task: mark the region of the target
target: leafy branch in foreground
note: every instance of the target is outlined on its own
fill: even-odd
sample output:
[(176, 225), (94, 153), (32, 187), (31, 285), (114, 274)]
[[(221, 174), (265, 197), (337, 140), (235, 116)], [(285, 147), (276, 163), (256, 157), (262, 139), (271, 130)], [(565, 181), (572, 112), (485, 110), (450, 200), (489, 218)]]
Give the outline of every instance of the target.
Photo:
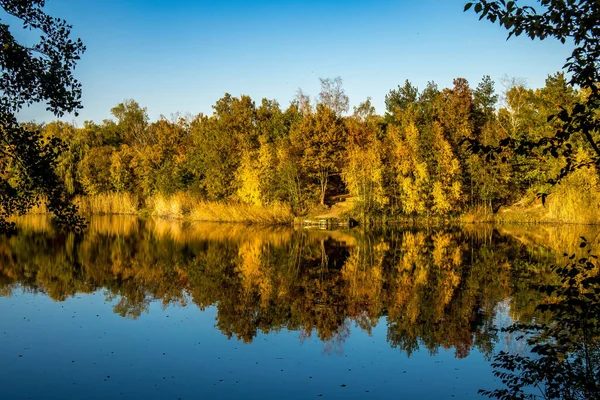
[[(519, 155), (531, 154), (536, 149), (557, 158), (564, 155), (565, 163), (557, 176), (547, 183), (555, 185), (568, 175), (578, 169), (589, 166), (600, 167), (600, 151), (598, 125), (598, 112), (600, 108), (600, 74), (599, 70), (600, 56), (600, 2), (593, 0), (566, 1), (562, 0), (538, 0), (543, 10), (540, 14), (531, 6), (518, 6), (517, 1), (498, 1), (480, 0), (474, 3), (468, 2), (463, 10), (467, 11), (472, 7), (479, 16), (508, 29), (508, 38), (525, 34), (532, 39), (540, 39), (555, 38), (562, 43), (571, 42), (575, 47), (564, 66), (571, 75), (570, 84), (575, 87), (580, 87), (585, 94), (571, 109), (564, 108), (556, 114), (551, 116), (548, 121), (555, 120), (558, 124), (558, 128), (553, 136), (531, 141), (508, 138), (495, 147), (485, 146), (476, 140), (466, 139), (472, 151), (482, 154), (488, 154), (491, 158), (508, 150)], [(578, 159), (573, 151), (572, 142), (578, 140), (585, 143), (592, 156), (585, 160)], [(547, 194), (541, 192), (540, 196), (543, 202)]]
[(17, 213), (24, 213), (45, 199), (60, 225), (78, 230), (84, 227), (84, 220), (77, 215), (77, 211), (54, 169), (57, 157), (62, 147), (61, 142), (57, 139), (44, 140), (40, 131), (27, 129), (16, 121), (16, 113), (25, 106), (44, 101), (48, 110), (61, 117), (66, 112), (77, 112), (81, 107), (81, 84), (73, 77), (73, 70), (85, 48), (80, 39), (70, 40), (71, 28), (64, 20), (52, 17), (43, 12), (44, 0), (0, 0), (0, 6), (8, 14), (21, 21), (23, 29), (32, 30), (40, 34), (40, 41), (31, 45), (25, 45), (18, 42), (13, 35), (8, 24), (0, 22), (0, 67), (2, 74), (0, 82), (0, 231), (14, 230), (14, 224), (7, 222), (7, 218)]
[[(600, 276), (596, 257), (589, 249), (585, 257), (577, 258), (575, 254), (564, 256), (569, 259), (564, 267), (555, 267), (554, 271), (560, 278), (560, 284), (545, 286), (541, 288), (548, 296), (545, 302), (537, 306), (538, 310), (550, 313), (552, 319), (546, 324), (516, 324), (502, 331), (519, 332), (521, 340), (527, 335), (532, 355), (523, 355), (502, 351), (494, 357), (493, 363), (494, 373), (506, 387), (490, 391), (480, 390), (482, 394), (491, 398), (504, 399), (585, 399), (600, 398)], [(588, 240), (582, 237), (581, 248), (589, 246)]]

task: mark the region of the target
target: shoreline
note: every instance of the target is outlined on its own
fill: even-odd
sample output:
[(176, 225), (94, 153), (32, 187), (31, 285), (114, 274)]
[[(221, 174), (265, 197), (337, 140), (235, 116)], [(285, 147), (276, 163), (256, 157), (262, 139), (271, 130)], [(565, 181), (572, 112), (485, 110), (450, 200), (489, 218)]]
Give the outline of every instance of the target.
[[(303, 215), (295, 215), (289, 205), (278, 203), (267, 205), (253, 204), (231, 201), (207, 201), (185, 192), (176, 193), (170, 196), (156, 195), (144, 199), (128, 193), (110, 192), (94, 196), (78, 196), (73, 200), (81, 216), (86, 217), (100, 215), (126, 215), (142, 217), (149, 216), (167, 219), (195, 222), (216, 222), (250, 224), (270, 226), (294, 226), (342, 229), (350, 229), (357, 226), (365, 228), (392, 226), (417, 226), (427, 227), (452, 225), (457, 226), (479, 224), (507, 225), (512, 224), (541, 225), (572, 225), (593, 226), (600, 225), (600, 221), (588, 210), (584, 210), (565, 220), (559, 220), (550, 213), (548, 208), (538, 203), (523, 207), (518, 205), (502, 208), (497, 213), (484, 212), (476, 208), (467, 210), (463, 213), (446, 216), (398, 216), (393, 218), (366, 216), (366, 220), (355, 216), (350, 207), (340, 207), (345, 203), (337, 203), (325, 210), (317, 208)], [(44, 204), (34, 207), (25, 215), (49, 214)]]

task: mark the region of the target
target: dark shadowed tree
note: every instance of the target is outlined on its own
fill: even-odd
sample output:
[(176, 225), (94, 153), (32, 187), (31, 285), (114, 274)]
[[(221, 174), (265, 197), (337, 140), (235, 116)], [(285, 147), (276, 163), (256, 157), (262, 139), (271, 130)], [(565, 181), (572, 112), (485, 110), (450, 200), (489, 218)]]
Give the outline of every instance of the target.
[(14, 229), (14, 225), (5, 220), (16, 213), (24, 213), (45, 198), (49, 209), (60, 224), (78, 229), (82, 228), (84, 224), (71, 202), (68, 194), (55, 171), (57, 157), (63, 147), (60, 140), (56, 138), (45, 140), (38, 129), (26, 129), (17, 122), (16, 113), (24, 107), (37, 103), (45, 103), (48, 110), (61, 117), (66, 112), (77, 112), (81, 107), (81, 84), (73, 77), (73, 70), (85, 48), (80, 39), (71, 40), (71, 26), (63, 20), (49, 16), (42, 10), (45, 0), (0, 0), (0, 5), (6, 13), (22, 23), (21, 29), (33, 31), (40, 36), (39, 42), (31, 44), (20, 44), (13, 35), (16, 24), (12, 26), (0, 19), (0, 67), (2, 71), (0, 84), (0, 231)]

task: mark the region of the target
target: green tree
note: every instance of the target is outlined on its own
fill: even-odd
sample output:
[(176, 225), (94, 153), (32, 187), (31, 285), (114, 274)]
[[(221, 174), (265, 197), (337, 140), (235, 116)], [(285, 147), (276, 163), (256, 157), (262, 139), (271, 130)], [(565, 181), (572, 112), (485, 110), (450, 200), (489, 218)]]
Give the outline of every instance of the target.
[(74, 126), (59, 121), (47, 124), (43, 129), (44, 138), (50, 139), (53, 137), (59, 138), (64, 144), (63, 150), (57, 158), (55, 170), (60, 179), (64, 184), (65, 188), (69, 194), (81, 193), (81, 189), (78, 177), (78, 165), (81, 161), (90, 145), (86, 142), (85, 137), (76, 130)]
[(187, 162), (189, 171), (194, 177), (198, 191), (210, 200), (223, 200), (230, 199), (236, 194), (240, 181), (236, 176), (243, 155), (259, 149), (259, 136), (257, 130), (257, 125), (264, 129), (266, 128), (257, 122), (257, 112), (255, 104), (249, 96), (234, 97), (226, 93), (223, 98), (219, 99), (213, 107), (215, 113), (210, 117), (199, 115), (193, 120), (190, 126), (189, 148), (187, 152)]
[[(483, 135), (487, 132), (481, 132), (487, 124), (495, 118), (495, 109), (498, 100), (498, 96), (495, 92), (494, 86), (494, 82), (489, 75), (485, 75), (473, 93), (473, 107), (475, 131)], [(486, 141), (486, 137), (482, 140)]]
[(418, 88), (414, 86), (406, 79), (404, 86), (400, 86), (396, 89), (391, 90), (385, 97), (385, 101), (387, 113), (388, 118), (393, 117), (399, 112), (405, 111), (408, 106), (416, 102), (418, 98)]

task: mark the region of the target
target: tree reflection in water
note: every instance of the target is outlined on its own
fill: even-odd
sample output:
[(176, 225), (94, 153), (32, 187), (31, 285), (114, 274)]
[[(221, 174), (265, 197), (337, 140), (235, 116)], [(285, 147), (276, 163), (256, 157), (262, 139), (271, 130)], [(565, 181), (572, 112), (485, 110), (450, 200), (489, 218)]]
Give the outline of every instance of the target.
[(103, 290), (108, 300), (115, 300), (114, 312), (129, 318), (138, 318), (146, 312), (151, 301), (160, 301), (164, 304), (194, 305), (202, 309), (213, 305), (217, 310), (217, 327), (224, 335), (249, 343), (261, 332), (267, 333), (284, 329), (298, 331), (301, 339), (316, 335), (324, 344), (326, 352), (340, 352), (353, 327), (369, 332), (379, 323), (387, 324), (387, 339), (390, 345), (410, 354), (422, 346), (434, 353), (441, 348), (454, 350), (457, 357), (466, 357), (474, 347), (491, 358), (498, 337), (494, 329), (499, 311), (505, 309), (511, 320), (520, 322), (543, 321), (544, 315), (535, 309), (542, 296), (534, 287), (555, 282), (550, 267), (555, 258), (550, 234), (526, 232), (504, 232), (491, 228), (464, 230), (388, 230), (376, 233), (311, 231), (282, 228), (268, 229), (238, 225), (190, 224), (120, 217), (93, 218), (88, 232), (82, 236), (57, 233), (40, 216), (21, 220), (20, 234), (0, 238), (0, 294), (7, 297), (17, 288), (44, 294), (59, 302), (78, 293), (89, 293)]

